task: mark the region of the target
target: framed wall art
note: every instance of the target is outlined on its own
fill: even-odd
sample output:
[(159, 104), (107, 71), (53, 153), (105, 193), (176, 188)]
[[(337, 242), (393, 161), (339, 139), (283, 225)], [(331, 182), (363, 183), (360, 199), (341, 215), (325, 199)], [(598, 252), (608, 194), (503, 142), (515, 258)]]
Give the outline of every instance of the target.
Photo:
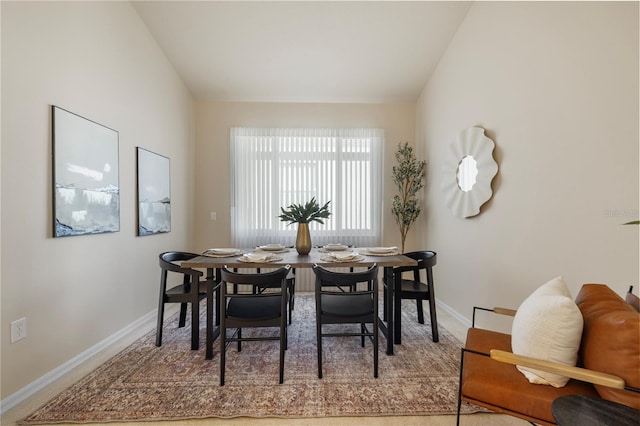
[(137, 147), (137, 173), (138, 217), (138, 235), (143, 236), (171, 232), (171, 207), (170, 184), (170, 159), (139, 147)]
[(54, 191), (53, 197), (54, 223), (54, 237), (59, 237), (116, 232), (120, 231), (119, 156), (119, 133), (114, 130), (56, 106), (52, 106), (53, 177)]

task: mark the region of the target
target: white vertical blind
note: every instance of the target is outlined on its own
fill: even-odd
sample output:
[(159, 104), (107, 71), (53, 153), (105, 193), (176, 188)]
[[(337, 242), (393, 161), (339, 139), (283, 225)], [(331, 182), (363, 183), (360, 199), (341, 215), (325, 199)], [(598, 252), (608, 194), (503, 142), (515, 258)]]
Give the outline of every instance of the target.
[(329, 209), (332, 214), (323, 225), (315, 222), (310, 223), (312, 243), (317, 246), (333, 242), (361, 246), (379, 245), (381, 240), (382, 195), (382, 150), (384, 142), (384, 129), (327, 129), (231, 128), (232, 198), (232, 243), (238, 247), (252, 247), (266, 243), (295, 244), (297, 224), (289, 225), (279, 219), (280, 207), (286, 207), (293, 203), (303, 204), (315, 197), (320, 205), (330, 201)]

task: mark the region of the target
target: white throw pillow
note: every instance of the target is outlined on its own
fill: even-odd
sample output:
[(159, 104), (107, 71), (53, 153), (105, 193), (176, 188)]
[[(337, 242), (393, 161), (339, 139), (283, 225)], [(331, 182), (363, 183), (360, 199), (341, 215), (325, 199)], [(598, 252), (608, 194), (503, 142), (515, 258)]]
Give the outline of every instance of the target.
[[(572, 298), (561, 276), (553, 279), (540, 287), (527, 298), (518, 309), (512, 324), (512, 349), (514, 353), (545, 360), (552, 361), (572, 366), (576, 365), (581, 340), (583, 325), (582, 314)], [(570, 378), (529, 368), (518, 366), (518, 370), (525, 375), (531, 383), (551, 385), (555, 387), (563, 387)]]

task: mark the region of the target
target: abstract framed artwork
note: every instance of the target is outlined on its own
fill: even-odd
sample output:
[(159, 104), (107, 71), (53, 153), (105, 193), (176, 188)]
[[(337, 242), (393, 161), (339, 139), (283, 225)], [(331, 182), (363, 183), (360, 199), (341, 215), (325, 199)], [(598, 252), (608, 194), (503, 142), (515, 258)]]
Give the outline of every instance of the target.
[(56, 106), (52, 106), (53, 177), (54, 191), (53, 197), (54, 223), (54, 237), (59, 237), (116, 232), (120, 230), (119, 158), (119, 133), (114, 130)]
[(161, 233), (167, 233), (171, 231), (171, 206), (170, 183), (170, 159), (137, 146), (137, 191), (138, 201), (138, 235), (143, 236)]

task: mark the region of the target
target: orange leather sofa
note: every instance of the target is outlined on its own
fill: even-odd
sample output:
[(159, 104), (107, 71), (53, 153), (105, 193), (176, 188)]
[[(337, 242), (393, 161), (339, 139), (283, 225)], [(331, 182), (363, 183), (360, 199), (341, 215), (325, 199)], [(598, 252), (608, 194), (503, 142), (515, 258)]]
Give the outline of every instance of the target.
[[(459, 399), (497, 412), (511, 415), (537, 424), (548, 425), (556, 424), (551, 411), (551, 404), (557, 398), (571, 393), (607, 399), (640, 409), (640, 313), (608, 287), (601, 284), (584, 284), (575, 300), (582, 314), (584, 323), (577, 368), (512, 354), (511, 335), (473, 327), (468, 330), (466, 344), (462, 351)], [(572, 378), (564, 387), (557, 388), (546, 385), (532, 384), (517, 370), (516, 365), (544, 370)], [(496, 313), (511, 314), (516, 312), (505, 309), (495, 308), (491, 310)]]

